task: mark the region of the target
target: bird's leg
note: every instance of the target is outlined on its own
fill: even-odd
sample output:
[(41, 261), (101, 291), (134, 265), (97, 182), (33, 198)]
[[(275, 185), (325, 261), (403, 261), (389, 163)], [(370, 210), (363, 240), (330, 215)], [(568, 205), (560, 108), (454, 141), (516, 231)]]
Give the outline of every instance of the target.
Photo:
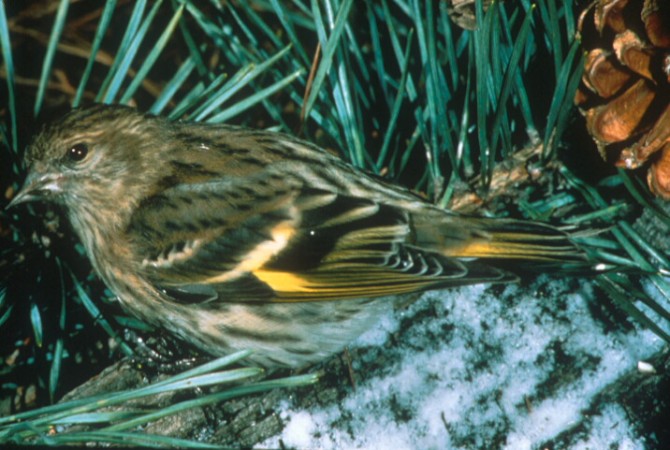
[(173, 338), (164, 334), (150, 337), (147, 339), (133, 330), (127, 329), (123, 332), (125, 340), (133, 344), (135, 352), (132, 358), (134, 363), (141, 368), (159, 374), (176, 374), (194, 367), (197, 363), (203, 362), (204, 356), (194, 354), (193, 350), (187, 349)]

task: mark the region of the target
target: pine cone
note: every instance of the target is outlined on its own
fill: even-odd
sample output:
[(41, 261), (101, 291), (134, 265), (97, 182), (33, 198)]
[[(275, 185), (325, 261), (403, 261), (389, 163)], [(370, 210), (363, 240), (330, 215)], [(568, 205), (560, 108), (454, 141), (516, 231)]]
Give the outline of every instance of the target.
[(578, 26), (583, 46), (587, 50), (583, 79), (575, 101), (586, 118), (587, 128), (597, 144), (602, 157), (619, 167), (631, 169), (637, 168), (648, 162), (648, 183), (651, 190), (657, 195), (670, 200), (670, 3), (666, 0), (597, 0), (582, 13)]

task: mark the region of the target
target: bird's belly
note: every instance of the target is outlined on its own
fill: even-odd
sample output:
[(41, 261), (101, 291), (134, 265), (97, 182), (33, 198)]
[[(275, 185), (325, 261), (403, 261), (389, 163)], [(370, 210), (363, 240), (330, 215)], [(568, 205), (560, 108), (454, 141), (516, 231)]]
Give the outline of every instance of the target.
[(243, 304), (228, 304), (215, 311), (202, 312), (197, 321), (197, 329), (192, 331), (207, 340), (200, 340), (202, 348), (212, 354), (224, 354), (247, 349), (253, 352), (249, 360), (266, 367), (302, 367), (321, 361), (331, 355), (342, 350), (345, 346), (364, 332), (392, 307), (394, 301), (384, 298), (288, 303)]

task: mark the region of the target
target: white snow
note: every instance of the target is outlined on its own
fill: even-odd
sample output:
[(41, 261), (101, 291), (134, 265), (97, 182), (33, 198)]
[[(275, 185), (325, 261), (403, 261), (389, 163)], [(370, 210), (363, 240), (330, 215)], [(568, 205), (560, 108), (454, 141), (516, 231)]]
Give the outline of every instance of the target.
[[(426, 293), (411, 307), (381, 319), (378, 325), (356, 341), (358, 346), (382, 346), (389, 334), (398, 332), (394, 345), (386, 344), (383, 351), (393, 359), (382, 368), (369, 369), (371, 361), (353, 360), (353, 366), (358, 378), (358, 385), (341, 403), (300, 411), (287, 402), (281, 414), (286, 426), (282, 434), (262, 443), (260, 447), (278, 447), (282, 443), (290, 448), (349, 449), (417, 449), (486, 448), (531, 449), (584, 420), (582, 412), (602, 389), (662, 347), (664, 343), (650, 331), (636, 329), (620, 330), (606, 329), (603, 321), (594, 318), (589, 304), (598, 301), (588, 282), (540, 278), (528, 286), (477, 286)], [(632, 431), (623, 411), (616, 405), (608, 405), (599, 416), (591, 417), (589, 435), (573, 446), (574, 450), (607, 448), (644, 449), (644, 440)], [(566, 365), (575, 369), (568, 380), (549, 382), (557, 367)]]

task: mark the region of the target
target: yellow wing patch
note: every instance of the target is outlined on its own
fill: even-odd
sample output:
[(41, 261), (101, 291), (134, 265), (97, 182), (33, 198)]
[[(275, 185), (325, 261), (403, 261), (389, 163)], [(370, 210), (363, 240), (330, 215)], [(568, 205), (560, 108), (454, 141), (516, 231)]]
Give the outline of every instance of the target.
[(297, 274), (288, 272), (259, 269), (252, 272), (256, 277), (274, 290), (277, 296), (277, 301), (303, 301), (336, 300), (383, 296), (407, 293), (424, 289), (437, 283), (438, 280), (421, 279), (417, 277), (398, 274), (391, 274), (387, 271), (375, 270), (362, 271), (358, 273), (350, 273), (340, 277), (331, 273), (323, 273)]
[(260, 269), (259, 269), (252, 272), (257, 278), (268, 285), (276, 292), (318, 292), (318, 288), (311, 286), (308, 280), (293, 273)]
[(296, 231), (293, 221), (284, 221), (275, 226), (270, 233), (272, 239), (264, 241), (259, 244), (245, 256), (243, 260), (232, 269), (219, 275), (204, 280), (205, 283), (222, 283), (228, 281), (234, 280), (249, 272), (253, 272), (265, 265), (269, 260), (284, 249)]

